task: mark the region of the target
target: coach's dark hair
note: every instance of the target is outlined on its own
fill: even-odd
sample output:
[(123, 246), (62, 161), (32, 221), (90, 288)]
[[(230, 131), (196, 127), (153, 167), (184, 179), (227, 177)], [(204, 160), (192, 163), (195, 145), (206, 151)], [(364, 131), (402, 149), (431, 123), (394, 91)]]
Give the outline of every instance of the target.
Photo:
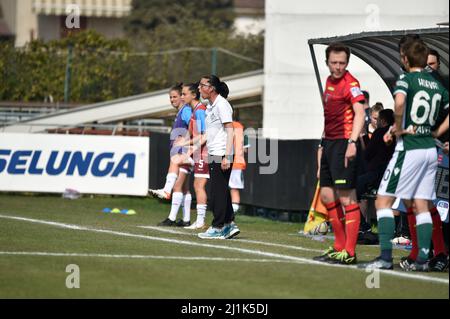
[(170, 88), (169, 92), (173, 91), (177, 91), (181, 96), (183, 84), (181, 81), (180, 83), (176, 83), (175, 85)]
[(436, 57), (438, 65), (439, 63), (440, 65), (440, 55), (437, 50), (433, 49), (429, 49), (429, 55), (432, 55)]
[(412, 67), (419, 67), (423, 68), (426, 67), (429, 51), (428, 47), (423, 40), (417, 39), (412, 41), (408, 41), (404, 44), (402, 48), (403, 54), (407, 57), (409, 66)]
[(386, 122), (388, 126), (392, 126), (394, 124), (395, 120), (394, 115), (394, 111), (391, 109), (384, 109), (379, 112), (379, 116), (378, 119), (379, 121), (383, 120)]
[(331, 52), (345, 52), (347, 56), (347, 62), (349, 62), (351, 53), (350, 48), (343, 44), (344, 43), (334, 42), (336, 43), (332, 43), (327, 47), (326, 52), (326, 61), (328, 64), (329, 57)]
[(408, 42), (420, 39), (420, 36), (417, 34), (409, 34), (402, 36), (399, 41), (398, 46), (398, 50), (399, 52), (403, 50), (403, 46)]
[(185, 84), (183, 86), (188, 88), (190, 92), (194, 95), (195, 95), (195, 99), (198, 100), (200, 99), (200, 92), (198, 86), (199, 88), (199, 82), (195, 83), (191, 83)]
[(213, 75), (207, 75), (202, 77), (202, 78), (207, 79), (209, 83), (214, 89), (217, 93), (221, 95), (222, 97), (227, 98), (229, 94), (229, 89), (226, 83), (221, 81), (217, 76)]

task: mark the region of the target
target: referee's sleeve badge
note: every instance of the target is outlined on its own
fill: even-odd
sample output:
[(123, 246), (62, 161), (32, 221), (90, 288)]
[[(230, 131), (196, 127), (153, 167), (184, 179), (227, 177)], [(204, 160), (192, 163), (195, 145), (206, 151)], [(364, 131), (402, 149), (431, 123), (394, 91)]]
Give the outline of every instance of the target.
[(353, 86), (350, 90), (353, 97), (355, 98), (363, 94), (360, 88), (356, 86), (354, 88)]

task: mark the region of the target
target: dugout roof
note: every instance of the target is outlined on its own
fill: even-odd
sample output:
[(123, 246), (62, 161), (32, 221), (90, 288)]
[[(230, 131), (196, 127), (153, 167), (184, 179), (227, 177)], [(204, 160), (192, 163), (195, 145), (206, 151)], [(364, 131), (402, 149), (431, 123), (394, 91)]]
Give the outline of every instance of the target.
[[(392, 92), (397, 78), (402, 73), (400, 63), (398, 49), (398, 43), (401, 37), (408, 34), (419, 34), (429, 47), (438, 51), (441, 57), (441, 62), (440, 73), (448, 82), (449, 72), (449, 29), (445, 27), (443, 28), (422, 29), (414, 30), (372, 32), (366, 32), (335, 37), (312, 39), (308, 41), (315, 66), (316, 76), (319, 76), (313, 45), (320, 44), (327, 45), (333, 42), (341, 42), (347, 45), (351, 49), (352, 53), (364, 61), (378, 73)], [(319, 84), (320, 89), (322, 94), (322, 86)]]

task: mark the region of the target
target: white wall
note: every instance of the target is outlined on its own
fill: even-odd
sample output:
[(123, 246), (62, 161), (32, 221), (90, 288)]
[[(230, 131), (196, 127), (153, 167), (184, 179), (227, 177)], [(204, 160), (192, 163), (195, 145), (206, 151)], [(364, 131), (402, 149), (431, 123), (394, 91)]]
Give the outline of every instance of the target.
[(36, 39), (38, 35), (37, 28), (37, 20), (36, 16), (32, 11), (32, 0), (0, 0), (0, 5), (2, 6), (4, 17), (4, 19), (12, 33), (15, 35), (15, 46), (19, 47), (30, 41), (32, 33), (35, 39)]
[[(367, 31), (398, 30), (436, 27), (436, 23), (449, 21), (449, 5), (447, 0), (434, 0), (426, 2), (418, 0), (359, 0), (347, 1), (317, 0), (311, 3), (297, 0), (266, 0), (266, 17), (264, 107), (263, 126), (267, 137), (283, 139), (319, 139), (323, 129), (323, 112), (307, 40), (314, 38), (338, 36)], [(371, 92), (371, 104), (380, 101), (387, 106), (392, 108), (392, 99), (386, 86), (376, 73), (362, 61), (352, 56), (348, 69), (360, 80), (362, 88)], [(324, 61), (325, 46), (315, 46), (316, 53), (322, 77), (322, 84), (329, 73)]]
[(16, 25), (16, 34), (15, 45), (18, 47), (24, 46), (28, 42), (31, 40), (31, 35), (32, 33), (35, 40), (38, 37), (37, 22), (37, 17), (32, 11), (32, 0), (17, 0)]
[[(21, 47), (31, 40), (32, 33), (35, 39), (40, 38), (47, 41), (60, 38), (60, 16), (54, 15), (36, 14), (33, 10), (33, 0), (0, 0), (4, 15), (4, 19), (10, 29), (15, 35), (15, 46)], [(95, 29), (109, 38), (123, 37), (123, 18), (93, 17), (88, 17), (87, 28)]]

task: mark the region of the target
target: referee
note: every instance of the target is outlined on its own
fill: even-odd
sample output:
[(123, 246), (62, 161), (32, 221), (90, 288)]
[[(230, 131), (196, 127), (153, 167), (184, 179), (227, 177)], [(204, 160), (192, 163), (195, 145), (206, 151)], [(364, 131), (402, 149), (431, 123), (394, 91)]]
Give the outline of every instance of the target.
[(358, 235), (360, 220), (360, 209), (357, 201), (355, 188), (356, 184), (357, 164), (357, 142), (365, 122), (365, 116), (364, 105), (365, 97), (360, 88), (359, 82), (347, 69), (350, 57), (350, 49), (341, 43), (332, 43), (326, 50), (326, 61), (330, 74), (327, 80), (323, 98), (324, 116), (324, 131), (321, 151), (320, 172), (321, 201), (325, 204), (335, 235), (335, 243), (322, 255), (313, 258), (318, 261), (348, 265), (357, 263), (355, 251)]
[(206, 129), (208, 156), (211, 186), (210, 203), (213, 213), (213, 217), (212, 225), (206, 232), (197, 234), (199, 237), (205, 239), (228, 239), (238, 235), (240, 231), (236, 224), (232, 223), (233, 215), (233, 209), (229, 187), (229, 183), (233, 158), (233, 132), (232, 118), (233, 110), (230, 104), (226, 99), (229, 93), (228, 86), (215, 75), (209, 75), (201, 78), (199, 84), (199, 88), (202, 99), (208, 100), (206, 114)]

